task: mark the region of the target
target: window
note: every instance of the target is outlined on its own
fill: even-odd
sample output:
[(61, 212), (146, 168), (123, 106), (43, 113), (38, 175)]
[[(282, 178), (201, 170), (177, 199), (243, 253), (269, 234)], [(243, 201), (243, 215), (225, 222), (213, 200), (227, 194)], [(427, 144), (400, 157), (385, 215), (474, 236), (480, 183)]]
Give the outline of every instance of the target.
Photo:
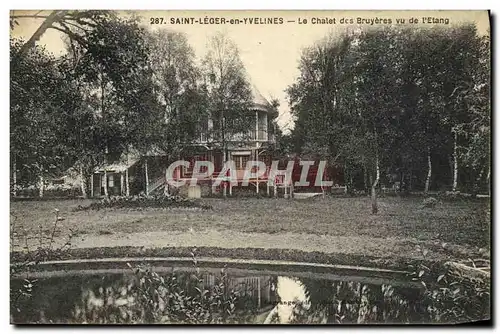
[(257, 139), (260, 140), (267, 140), (267, 135), (266, 137), (267, 131), (267, 115), (265, 114), (259, 114), (258, 117), (258, 128)]
[(114, 176), (115, 175), (112, 174), (108, 175), (108, 186), (112, 188), (113, 186), (114, 188)]
[(245, 169), (249, 160), (250, 160), (250, 155), (243, 155), (239, 156), (234, 156), (233, 159), (236, 169)]
[(245, 169), (249, 160), (250, 156), (248, 155), (246, 156), (241, 156), (241, 169)]

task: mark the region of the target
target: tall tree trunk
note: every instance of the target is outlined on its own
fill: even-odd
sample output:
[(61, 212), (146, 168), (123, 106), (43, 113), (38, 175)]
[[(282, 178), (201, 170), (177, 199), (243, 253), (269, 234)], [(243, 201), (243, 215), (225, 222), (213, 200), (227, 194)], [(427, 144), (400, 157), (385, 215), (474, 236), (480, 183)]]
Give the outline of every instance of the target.
[(125, 183), (126, 187), (125, 192), (126, 190), (126, 196), (130, 196), (130, 192), (129, 179), (129, 170), (128, 167), (125, 171)]
[(123, 196), (125, 191), (124, 178), (124, 173), (122, 172), (120, 172), (120, 196)]
[(347, 194), (349, 193), (349, 189), (348, 180), (349, 180), (348, 175), (348, 170), (347, 163), (344, 163), (344, 177), (345, 193)]
[(69, 11), (52, 11), (27, 42), (23, 44), (15, 58), (20, 58), (26, 55), (27, 52), (34, 46), (36, 42), (40, 39), (47, 29), (51, 27), (53, 23), (60, 21), (67, 13)]
[(457, 146), (457, 133), (458, 132), (454, 131), (454, 139), (453, 158), (453, 181), (452, 190), (454, 193), (457, 189), (458, 181), (458, 165)]
[(16, 157), (14, 157), (14, 159), (12, 167), (12, 183), (13, 181), (12, 188), (12, 194), (14, 197), (17, 196), (17, 166)]
[(430, 184), (432, 175), (432, 163), (430, 149), (428, 146), (427, 161), (428, 159), (428, 170), (425, 184), (424, 193), (427, 194), (430, 188)]
[(129, 176), (129, 169), (130, 165), (129, 156), (129, 148), (127, 148), (126, 166), (125, 173), (125, 194), (127, 197), (130, 196)]
[(406, 193), (411, 193), (413, 184), (413, 170), (410, 169), (409, 174), (408, 187)]
[[(108, 198), (108, 186), (107, 169), (108, 159), (109, 147), (107, 141), (107, 137), (106, 140), (106, 144), (104, 158), (104, 194), (105, 198)], [(106, 122), (105, 103), (105, 83), (103, 79), (102, 67), (101, 70), (100, 74), (101, 96), (101, 112), (104, 123)]]
[(363, 161), (363, 168), (364, 186), (365, 194), (368, 194), (369, 192), (368, 176), (368, 172), (365, 161), (364, 163)]
[(168, 172), (167, 174), (168, 168), (166, 168), (165, 171), (165, 177), (164, 194), (165, 196), (169, 196), (170, 194), (168, 180)]
[(148, 164), (147, 157), (146, 157), (144, 165), (145, 179), (145, 191), (146, 195), (149, 195), (149, 181), (148, 168)]
[(38, 194), (40, 198), (43, 198), (44, 194), (44, 180), (42, 172), (42, 168), (39, 168), (38, 185), (38, 190), (39, 194)]
[(479, 191), (480, 193), (482, 183), (485, 170), (485, 168), (481, 168), (479, 174), (475, 179), (473, 186), (473, 194), (476, 195)]
[(350, 167), (346, 161), (345, 165), (344, 182), (345, 182), (346, 192), (347, 194), (352, 195), (354, 194), (353, 179), (350, 168), (348, 167)]
[(488, 170), (487, 174), (486, 179), (488, 190), (488, 194), (492, 195), (491, 194), (491, 185), (490, 180), (491, 168), (491, 162), (488, 166)]
[(378, 185), (380, 178), (380, 168), (379, 164), (378, 151), (376, 151), (376, 160), (375, 158), (376, 173), (375, 180), (372, 185), (371, 192), (371, 194), (372, 214), (377, 214), (378, 212), (377, 194), (376, 189)]
[(105, 198), (108, 198), (108, 180), (107, 173), (108, 157), (107, 159), (108, 153), (108, 146), (106, 146), (104, 158), (104, 176), (103, 174), (104, 180), (104, 194)]
[[(226, 140), (225, 127), (225, 121), (224, 110), (222, 110), (221, 127), (222, 131), (221, 133), (223, 152), (223, 164), (225, 164), (228, 160), (228, 152)], [(231, 185), (227, 183), (229, 182), (224, 182), (223, 191), (223, 197), (226, 198), (227, 196), (227, 186), (231, 187)], [(225, 181), (227, 178), (225, 175), (224, 177)], [(232, 191), (230, 187), (230, 195)]]
[(86, 199), (88, 197), (87, 195), (87, 191), (86, 187), (87, 183), (86, 182), (86, 178), (84, 175), (83, 171), (83, 167), (81, 166), (80, 165), (79, 170), (81, 182), (81, 187), (82, 197)]
[(105, 198), (108, 198), (108, 186), (107, 169), (107, 163), (105, 163), (104, 174), (103, 176), (104, 180), (104, 194)]

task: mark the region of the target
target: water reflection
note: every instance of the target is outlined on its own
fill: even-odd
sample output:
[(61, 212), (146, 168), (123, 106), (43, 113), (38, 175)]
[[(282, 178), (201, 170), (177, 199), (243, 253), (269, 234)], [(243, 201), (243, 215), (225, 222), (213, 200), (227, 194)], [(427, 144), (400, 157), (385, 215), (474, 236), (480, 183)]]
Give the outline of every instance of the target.
[[(147, 303), (156, 303), (154, 310), (159, 317), (151, 317), (150, 309), (141, 298), (144, 294), (144, 281), (132, 274), (64, 275), (53, 277), (39, 278), (35, 285), (32, 296), (21, 299), (15, 307), (11, 304), (11, 319), (13, 323), (134, 323), (171, 322), (175, 319), (185, 319), (171, 316), (182, 311), (183, 315), (192, 313), (200, 317), (206, 313), (196, 313), (204, 306), (195, 303), (193, 297), (203, 291), (213, 291), (214, 287), (222, 289), (223, 296), (235, 295), (234, 304), (235, 323), (262, 323), (277, 324), (300, 323), (414, 323), (430, 321), (417, 289), (406, 287), (396, 287), (385, 284), (366, 284), (362, 282), (301, 278), (272, 275), (230, 275), (221, 284), (220, 275), (210, 272), (203, 272), (194, 279), (191, 272), (177, 272), (173, 274), (162, 274), (166, 286), (173, 286), (171, 280), (175, 278), (175, 291), (160, 287)], [(221, 306), (219, 300), (206, 298), (215, 302), (208, 309), (216, 309)], [(14, 289), (22, 284), (21, 280), (13, 279), (10, 284)], [(233, 302), (225, 296), (222, 300)], [(173, 294), (186, 294), (180, 297)], [(207, 323), (210, 315), (206, 315)]]
[(384, 284), (380, 285), (366, 284), (360, 282), (301, 279), (286, 277), (278, 277), (277, 293), (279, 302), (267, 317), (265, 323), (276, 323), (280, 324), (293, 323), (313, 323), (317, 324), (348, 323), (415, 323), (431, 320), (425, 317), (425, 309), (421, 302), (419, 289), (403, 288), (397, 288)]

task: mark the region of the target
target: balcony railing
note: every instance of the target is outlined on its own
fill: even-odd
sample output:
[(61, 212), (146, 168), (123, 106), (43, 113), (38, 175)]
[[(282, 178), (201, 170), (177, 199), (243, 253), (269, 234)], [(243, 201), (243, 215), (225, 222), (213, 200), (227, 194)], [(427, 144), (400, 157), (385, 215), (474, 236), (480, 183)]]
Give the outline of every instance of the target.
[[(240, 133), (232, 135), (227, 136), (226, 139), (228, 141), (251, 141), (249, 142), (258, 141), (274, 141), (274, 135), (269, 133), (265, 130), (250, 130), (245, 133)], [(204, 143), (212, 141), (218, 141), (207, 133), (201, 133), (197, 142)]]

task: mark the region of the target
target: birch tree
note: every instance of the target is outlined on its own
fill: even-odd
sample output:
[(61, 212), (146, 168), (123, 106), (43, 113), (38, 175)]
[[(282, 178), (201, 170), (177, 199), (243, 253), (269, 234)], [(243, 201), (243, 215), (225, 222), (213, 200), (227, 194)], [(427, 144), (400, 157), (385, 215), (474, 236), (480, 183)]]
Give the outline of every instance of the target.
[(235, 134), (246, 133), (251, 124), (255, 122), (253, 115), (248, 113), (252, 106), (252, 98), (251, 91), (244, 67), (239, 55), (239, 51), (235, 43), (226, 35), (222, 33), (218, 33), (209, 38), (207, 46), (208, 51), (203, 60), (202, 68), (205, 85), (207, 91), (210, 113), (209, 117), (213, 122), (213, 132), (216, 141), (220, 143), (224, 157), (224, 161), (228, 160), (227, 143)]

